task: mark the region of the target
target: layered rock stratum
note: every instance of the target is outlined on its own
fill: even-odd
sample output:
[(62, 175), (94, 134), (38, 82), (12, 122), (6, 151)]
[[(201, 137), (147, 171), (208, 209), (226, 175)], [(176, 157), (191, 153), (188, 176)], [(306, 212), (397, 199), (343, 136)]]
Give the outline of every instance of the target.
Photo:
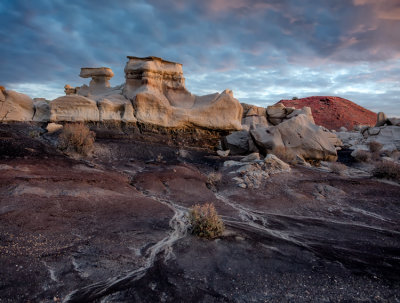
[(377, 120), (377, 114), (356, 104), (353, 102), (344, 98), (327, 96), (314, 96), (293, 100), (280, 100), (279, 103), (281, 103), (288, 107), (294, 107), (298, 109), (305, 107), (310, 107), (316, 124), (323, 126), (331, 130), (339, 130), (341, 126), (350, 130), (354, 128), (355, 125), (363, 125), (374, 126)]

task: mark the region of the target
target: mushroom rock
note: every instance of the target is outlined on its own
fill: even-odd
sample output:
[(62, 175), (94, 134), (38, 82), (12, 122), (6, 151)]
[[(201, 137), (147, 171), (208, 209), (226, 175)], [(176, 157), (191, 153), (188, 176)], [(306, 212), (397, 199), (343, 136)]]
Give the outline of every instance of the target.
[(99, 111), (95, 100), (90, 99), (79, 95), (69, 95), (60, 97), (50, 102), (50, 121), (54, 122), (63, 121), (73, 122), (78, 121), (99, 121)]
[(3, 86), (0, 90), (0, 121), (31, 121), (33, 117), (34, 113), (34, 107), (33, 100), (27, 95), (10, 90), (5, 90)]
[(244, 129), (252, 130), (257, 128), (263, 126), (267, 127), (268, 125), (266, 110), (265, 108), (247, 104), (243, 103), (241, 103), (243, 110), (242, 125)]
[[(91, 94), (99, 94), (103, 93), (109, 89), (110, 85), (109, 81), (114, 75), (111, 69), (106, 67), (92, 68), (86, 67), (82, 68), (79, 76), (83, 78), (91, 78), (91, 80), (88, 88), (85, 84), (82, 88), (86, 91)], [(85, 92), (80, 94), (87, 93)]]
[(141, 58), (128, 56), (128, 61), (124, 69), (126, 78), (125, 86), (123, 91), (123, 95), (132, 101), (135, 111), (135, 116), (139, 122), (149, 123), (166, 127), (178, 127), (193, 126), (202, 127), (210, 129), (229, 130), (241, 130), (242, 108), (240, 104), (233, 96), (232, 91), (226, 90), (220, 94), (218, 93), (202, 96), (195, 96), (185, 89), (185, 80), (183, 76), (182, 65), (178, 63), (168, 61), (155, 57), (149, 57)]

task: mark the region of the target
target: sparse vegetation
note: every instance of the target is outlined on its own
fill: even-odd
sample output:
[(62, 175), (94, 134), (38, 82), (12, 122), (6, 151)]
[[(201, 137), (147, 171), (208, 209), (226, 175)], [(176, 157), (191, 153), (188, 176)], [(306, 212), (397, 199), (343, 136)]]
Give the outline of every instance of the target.
[(334, 162), (329, 165), (331, 166), (329, 166), (333, 173), (340, 175), (343, 175), (347, 170), (347, 166), (342, 163), (338, 162)]
[(395, 163), (391, 161), (383, 161), (376, 164), (372, 172), (375, 177), (380, 178), (392, 179), (398, 181), (400, 181), (400, 164)]
[(390, 156), (394, 161), (398, 161), (400, 158), (400, 152), (397, 150), (393, 151), (390, 155)]
[(298, 100), (298, 97), (294, 96), (296, 97), (292, 97), (292, 100)]
[(191, 226), (191, 230), (192, 234), (209, 239), (212, 239), (221, 236), (224, 230), (224, 225), (222, 220), (217, 213), (213, 204), (211, 203), (206, 203), (202, 205), (195, 205), (190, 211), (189, 215), (189, 219)]
[(368, 145), (371, 153), (376, 153), (380, 151), (382, 149), (383, 145), (380, 143), (376, 141), (370, 141)]
[(213, 191), (216, 191), (217, 189), (217, 185), (221, 182), (222, 178), (222, 174), (217, 172), (212, 172), (207, 175), (207, 184), (206, 182), (207, 187)]
[(75, 124), (68, 124), (64, 126), (59, 136), (59, 147), (61, 150), (77, 152), (77, 153), (85, 155), (92, 149), (95, 139), (95, 133), (89, 129), (89, 127), (82, 123), (77, 123)]
[(367, 151), (363, 150), (358, 150), (354, 156), (355, 160), (359, 162), (369, 162), (371, 159), (371, 153)]

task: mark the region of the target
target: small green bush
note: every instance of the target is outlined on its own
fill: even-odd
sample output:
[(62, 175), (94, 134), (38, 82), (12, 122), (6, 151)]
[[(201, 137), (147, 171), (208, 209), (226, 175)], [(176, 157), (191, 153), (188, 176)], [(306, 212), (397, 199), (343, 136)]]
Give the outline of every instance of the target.
[(391, 161), (383, 161), (376, 164), (372, 172), (374, 177), (381, 178), (391, 179), (395, 180), (400, 181), (400, 165)]
[(206, 203), (202, 205), (196, 205), (190, 210), (189, 215), (189, 219), (191, 226), (191, 230), (192, 234), (209, 239), (212, 239), (221, 236), (224, 230), (224, 225), (222, 220), (217, 213), (213, 204), (211, 203)]
[(67, 151), (73, 151), (85, 155), (91, 150), (94, 144), (95, 138), (95, 133), (89, 129), (89, 127), (82, 123), (78, 123), (74, 124), (67, 124), (63, 127), (62, 131), (59, 136), (59, 149)]

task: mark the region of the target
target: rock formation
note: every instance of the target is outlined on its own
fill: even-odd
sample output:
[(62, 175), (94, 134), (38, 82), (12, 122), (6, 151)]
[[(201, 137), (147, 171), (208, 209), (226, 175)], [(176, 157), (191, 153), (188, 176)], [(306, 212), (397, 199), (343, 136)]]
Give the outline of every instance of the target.
[(80, 94), (85, 95), (92, 94), (97, 95), (105, 92), (110, 86), (109, 80), (114, 76), (114, 74), (111, 69), (106, 67), (92, 68), (85, 67), (81, 68), (80, 77), (85, 78), (91, 78), (89, 86), (84, 85), (80, 89)]
[(312, 114), (317, 125), (323, 126), (330, 130), (338, 130), (342, 127), (346, 127), (348, 129), (352, 129), (357, 125), (364, 125), (373, 126), (378, 116), (373, 112), (366, 109), (346, 99), (338, 97), (320, 96), (315, 96), (294, 100), (282, 100), (278, 102), (290, 107), (295, 107), (296, 109), (300, 109), (306, 106), (311, 108)]
[(365, 126), (355, 130), (351, 131), (337, 132), (338, 137), (341, 139), (345, 148), (351, 149), (355, 151), (358, 150), (369, 150), (369, 142), (377, 142), (383, 145), (382, 150), (390, 153), (397, 150), (400, 150), (400, 119), (396, 118), (388, 118), (384, 113), (380, 112), (377, 116), (376, 126), (374, 127)]
[(204, 96), (196, 96), (186, 90), (181, 64), (167, 61), (156, 57), (139, 58), (135, 57), (128, 57), (129, 61), (125, 67), (126, 83), (115, 87), (111, 87), (109, 81), (114, 74), (111, 69), (106, 67), (90, 68), (86, 67), (81, 69), (80, 76), (84, 78), (91, 78), (90, 84), (75, 88), (68, 85), (64, 87), (66, 96), (60, 97), (50, 102), (43, 100), (32, 101), (28, 96), (3, 89), (0, 93), (0, 101), (2, 105), (0, 118), (6, 121), (64, 122), (83, 121), (89, 122), (118, 121), (133, 123), (137, 122), (171, 128), (198, 127), (213, 130), (242, 130), (241, 121), (243, 109), (230, 90)]
[(64, 86), (64, 91), (66, 95), (70, 95), (75, 94), (77, 93), (77, 89), (67, 84), (67, 85)]
[(311, 112), (311, 109), (306, 107), (302, 109), (287, 108), (282, 104), (268, 107), (264, 111), (258, 107), (253, 108), (247, 105), (244, 105), (245, 114), (252, 110), (256, 117), (265, 117), (269, 122), (247, 127), (251, 131), (244, 130), (237, 132), (225, 137), (223, 141), (223, 147), (230, 150), (232, 154), (247, 154), (259, 150), (264, 154), (273, 153), (278, 150), (283, 150), (295, 156), (309, 160), (320, 160), (335, 161), (337, 158), (336, 148), (341, 146), (341, 142), (335, 134), (323, 127), (315, 125)]
[(34, 107), (33, 100), (27, 95), (10, 90), (6, 90), (3, 86), (0, 92), (0, 121), (32, 121), (34, 114)]
[(167, 61), (160, 58), (154, 57), (139, 58), (137, 57), (128, 57), (129, 60), (125, 67), (126, 83), (123, 92), (124, 96), (131, 100), (135, 109), (135, 115), (139, 122), (149, 123), (166, 127), (177, 127), (194, 126), (213, 129), (230, 130), (240, 130), (241, 126), (242, 108), (240, 104), (233, 96), (232, 91), (226, 90), (219, 94), (217, 93), (204, 96), (197, 96), (192, 94), (186, 90), (181, 64)]

